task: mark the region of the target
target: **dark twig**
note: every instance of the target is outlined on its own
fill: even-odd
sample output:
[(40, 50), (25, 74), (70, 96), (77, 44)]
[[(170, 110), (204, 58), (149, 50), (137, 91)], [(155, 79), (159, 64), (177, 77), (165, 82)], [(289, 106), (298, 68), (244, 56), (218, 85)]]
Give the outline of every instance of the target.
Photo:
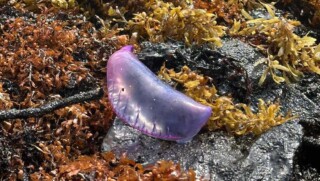
[(78, 94), (59, 100), (50, 102), (39, 107), (35, 108), (30, 108), (18, 110), (16, 109), (4, 110), (0, 111), (0, 120), (13, 119), (22, 118), (35, 117), (39, 117), (49, 113), (57, 109), (81, 102), (93, 100), (101, 98), (103, 95), (103, 90), (100, 88), (86, 92), (82, 92)]

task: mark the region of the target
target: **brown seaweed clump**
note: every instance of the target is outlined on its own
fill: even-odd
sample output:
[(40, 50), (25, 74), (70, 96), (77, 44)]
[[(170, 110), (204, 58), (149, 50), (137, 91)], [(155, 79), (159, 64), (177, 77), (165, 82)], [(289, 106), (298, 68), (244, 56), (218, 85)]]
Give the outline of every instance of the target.
[[(265, 80), (269, 72), (276, 83), (289, 82), (292, 80), (296, 80), (303, 75), (304, 72), (312, 72), (320, 74), (320, 45), (316, 45), (316, 39), (307, 35), (301, 37), (293, 32), (294, 27), (300, 25), (300, 21), (290, 20), (283, 17), (275, 17), (274, 8), (271, 4), (263, 4), (268, 11), (271, 17), (270, 19), (265, 18), (251, 19), (246, 22), (244, 27), (241, 27), (240, 22), (234, 22), (234, 25), (230, 31), (234, 35), (238, 35), (250, 37), (250, 36), (255, 37), (255, 41), (260, 38), (261, 40), (258, 46), (268, 57), (258, 61), (256, 64), (264, 63), (268, 66), (261, 77), (259, 84), (261, 85)], [(266, 45), (262, 44), (266, 41)]]
[(133, 161), (129, 159), (123, 154), (118, 160), (113, 153), (109, 152), (103, 153), (97, 153), (91, 156), (83, 155), (79, 156), (76, 160), (71, 161), (67, 161), (60, 165), (58, 169), (54, 171), (55, 177), (52, 173), (47, 173), (43, 170), (30, 175), (31, 180), (50, 180), (54, 179), (75, 180), (84, 180), (88, 179), (93, 180), (167, 180), (171, 181), (176, 180), (184, 180), (195, 181), (195, 172), (191, 170), (186, 172), (181, 170), (179, 164), (175, 164), (171, 161), (166, 161), (162, 160), (157, 162), (154, 166), (144, 167), (140, 164)]
[(209, 43), (212, 45), (220, 47), (222, 44), (220, 38), (222, 36), (225, 34), (225, 27), (217, 25), (216, 18), (215, 14), (209, 13), (203, 9), (195, 9), (187, 7), (175, 6), (171, 3), (167, 3), (157, 0), (146, 3), (146, 8), (148, 11), (135, 14), (132, 20), (128, 21), (128, 28), (133, 32), (137, 32), (139, 36), (145, 37), (147, 39), (153, 42), (162, 42), (171, 39), (182, 41), (184, 41), (187, 45)]
[(197, 101), (212, 108), (212, 115), (209, 119), (206, 127), (210, 130), (214, 130), (224, 128), (229, 132), (236, 135), (243, 135), (250, 134), (259, 135), (274, 127), (294, 118), (289, 112), (286, 116), (281, 115), (280, 110), (280, 106), (279, 102), (266, 104), (262, 99), (259, 99), (258, 110), (254, 113), (249, 105), (239, 103), (239, 104), (234, 103), (231, 97), (223, 96), (218, 96), (215, 86), (208, 86), (209, 79), (192, 71), (186, 66), (183, 67), (180, 72), (176, 72), (172, 69), (167, 69), (163, 66), (159, 72), (159, 76), (168, 82), (173, 81), (183, 85), (185, 94), (191, 97)]
[(202, 9), (206, 9), (207, 12), (211, 13), (216, 14), (218, 18), (224, 21), (228, 24), (232, 24), (232, 23), (235, 19), (238, 20), (242, 18), (241, 11), (241, 10), (243, 7), (244, 6), (242, 2), (237, 0), (216, 0), (212, 1), (202, 0), (195, 0), (194, 3), (194, 7), (197, 8)]
[[(104, 75), (101, 71), (104, 67), (103, 54), (110, 54), (106, 50), (107, 43), (94, 41), (98, 35), (91, 23), (86, 22), (70, 13), (58, 13), (53, 9), (48, 9), (37, 16), (8, 6), (2, 6), (0, 10), (1, 17), (0, 22), (1, 26), (0, 43), (0, 80), (1, 110), (38, 107), (48, 102), (70, 96), (79, 92), (90, 90), (103, 85)], [(83, 154), (95, 153), (99, 148), (99, 143), (112, 119), (112, 110), (106, 98), (101, 100), (72, 105), (38, 118), (16, 119), (1, 121), (0, 137), (6, 140), (0, 148), (7, 147), (9, 152), (15, 156), (4, 161), (5, 157), (0, 158), (2, 167), (0, 174), (3, 178), (16, 179), (41, 170), (52, 171), (62, 162), (68, 161), (65, 157), (71, 159)], [(57, 146), (60, 151), (54, 151)]]

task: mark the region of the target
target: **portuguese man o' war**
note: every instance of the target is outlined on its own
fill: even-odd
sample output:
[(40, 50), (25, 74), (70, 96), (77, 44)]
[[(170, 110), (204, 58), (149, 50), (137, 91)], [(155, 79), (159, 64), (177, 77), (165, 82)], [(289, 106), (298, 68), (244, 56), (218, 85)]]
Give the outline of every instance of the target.
[(141, 63), (133, 52), (133, 46), (128, 45), (113, 53), (109, 59), (107, 65), (107, 75), (108, 97), (117, 116), (134, 128), (152, 137), (179, 142), (185, 142), (189, 141), (197, 134), (207, 121), (210, 116), (212, 111), (210, 107), (200, 104), (189, 97), (171, 87), (163, 82), (142, 63)]

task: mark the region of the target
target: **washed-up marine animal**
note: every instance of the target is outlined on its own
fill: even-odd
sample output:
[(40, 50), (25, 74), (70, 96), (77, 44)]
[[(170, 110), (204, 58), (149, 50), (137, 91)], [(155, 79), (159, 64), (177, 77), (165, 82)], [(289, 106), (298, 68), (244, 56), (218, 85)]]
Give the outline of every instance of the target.
[(184, 94), (174, 89), (170, 86), (163, 82), (150, 70), (141, 62), (133, 52), (133, 46), (129, 45), (122, 48), (111, 55), (107, 64), (107, 77), (108, 97), (117, 116), (132, 127), (151, 137), (180, 142), (184, 143), (190, 141), (201, 129), (205, 124), (211, 115), (212, 111), (210, 107), (200, 104)]

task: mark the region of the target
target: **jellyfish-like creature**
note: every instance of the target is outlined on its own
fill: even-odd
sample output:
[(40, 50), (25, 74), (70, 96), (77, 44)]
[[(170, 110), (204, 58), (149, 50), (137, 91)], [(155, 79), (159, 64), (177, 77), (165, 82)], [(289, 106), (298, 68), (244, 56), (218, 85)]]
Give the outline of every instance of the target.
[(108, 97), (117, 116), (134, 128), (152, 137), (179, 142), (188, 142), (198, 133), (207, 121), (212, 112), (211, 108), (197, 102), (163, 82), (150, 70), (142, 63), (141, 63), (133, 52), (133, 46), (128, 45), (115, 52), (109, 59), (107, 65), (107, 75)]

